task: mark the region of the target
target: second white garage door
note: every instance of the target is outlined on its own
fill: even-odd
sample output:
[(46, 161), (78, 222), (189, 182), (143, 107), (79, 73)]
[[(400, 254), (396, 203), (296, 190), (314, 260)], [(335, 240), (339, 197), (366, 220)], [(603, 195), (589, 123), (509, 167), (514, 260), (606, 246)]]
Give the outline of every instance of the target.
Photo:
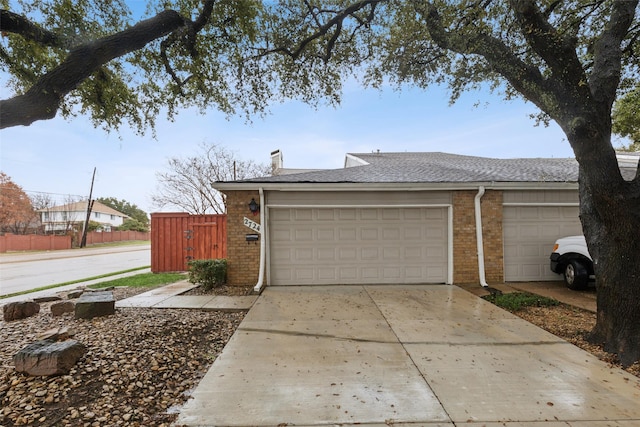
[(555, 240), (561, 237), (582, 234), (578, 213), (578, 207), (560, 206), (553, 207), (547, 206), (510, 206), (503, 209), (504, 271), (506, 281), (530, 281), (559, 280), (559, 276), (550, 271), (549, 258)]
[(423, 208), (273, 208), (269, 212), (270, 264), (270, 283), (276, 285), (350, 284), (445, 283), (447, 278), (447, 208)]

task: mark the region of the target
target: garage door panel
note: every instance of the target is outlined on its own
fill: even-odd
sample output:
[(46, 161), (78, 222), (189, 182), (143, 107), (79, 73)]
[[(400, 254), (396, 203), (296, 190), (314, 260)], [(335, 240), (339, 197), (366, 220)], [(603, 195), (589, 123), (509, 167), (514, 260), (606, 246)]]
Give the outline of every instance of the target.
[(336, 219), (334, 210), (320, 210), (322, 211), (317, 211), (316, 218), (316, 220), (321, 221), (333, 221)]
[(374, 261), (378, 260), (380, 255), (379, 250), (376, 246), (371, 248), (362, 248), (361, 251), (361, 259), (364, 261)]
[(355, 228), (339, 228), (338, 231), (338, 241), (352, 242), (356, 240), (357, 236), (357, 229)]
[(386, 247), (384, 248), (383, 249), (383, 260), (386, 261), (398, 261), (401, 259), (400, 252), (400, 248), (398, 247)]
[(313, 241), (313, 236), (311, 230), (300, 229), (296, 229), (295, 232), (295, 240), (299, 242), (307, 241), (309, 242)]
[(334, 229), (318, 229), (317, 232), (317, 240), (320, 241), (324, 241), (333, 242), (335, 239), (336, 234)]
[(375, 240), (375, 241), (379, 240), (379, 230), (376, 228), (362, 228), (361, 231), (361, 240)]
[(351, 261), (356, 261), (357, 259), (357, 252), (356, 248), (348, 248), (340, 247), (339, 250), (340, 256), (340, 260)]
[(350, 209), (342, 208), (344, 209), (339, 209), (335, 210), (337, 213), (337, 219), (341, 221), (355, 220), (356, 218), (356, 210), (354, 209)]
[(328, 267), (324, 267), (326, 268), (319, 268), (318, 271), (318, 276), (319, 280), (324, 280), (335, 281), (337, 278), (336, 270), (334, 268)]
[(317, 251), (317, 258), (318, 260), (324, 262), (322, 263), (335, 262), (336, 260), (336, 252), (334, 248), (318, 248)]
[(298, 209), (294, 211), (295, 219), (298, 221), (305, 221), (303, 220), (311, 221), (313, 218), (313, 213), (311, 209)]
[(337, 280), (341, 281), (338, 283), (348, 283), (352, 282), (356, 279), (358, 278), (358, 272), (356, 267), (342, 267), (338, 268), (339, 275)]
[(297, 208), (274, 208), (269, 211), (270, 271), (271, 283), (277, 285), (383, 283), (445, 283), (447, 278), (447, 208), (303, 208), (300, 215)]
[(382, 231), (382, 236), (385, 241), (394, 240), (400, 240), (402, 235), (400, 229), (401, 228), (396, 228), (384, 227)]
[(385, 208), (387, 209), (382, 209), (380, 210), (382, 214), (382, 220), (398, 220), (401, 218), (400, 215), (400, 209), (392, 208)]

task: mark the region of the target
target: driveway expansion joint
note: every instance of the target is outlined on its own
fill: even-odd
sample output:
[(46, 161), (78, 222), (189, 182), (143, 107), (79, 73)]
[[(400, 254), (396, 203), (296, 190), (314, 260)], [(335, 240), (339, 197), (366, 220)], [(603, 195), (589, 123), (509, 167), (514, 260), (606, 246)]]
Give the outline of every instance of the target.
[(387, 344), (401, 344), (399, 341), (375, 340), (360, 338), (352, 338), (329, 334), (308, 333), (302, 332), (271, 329), (252, 328), (240, 327), (236, 330), (244, 332), (256, 332), (273, 334), (278, 335), (292, 336), (309, 337), (333, 339), (343, 341), (368, 343)]

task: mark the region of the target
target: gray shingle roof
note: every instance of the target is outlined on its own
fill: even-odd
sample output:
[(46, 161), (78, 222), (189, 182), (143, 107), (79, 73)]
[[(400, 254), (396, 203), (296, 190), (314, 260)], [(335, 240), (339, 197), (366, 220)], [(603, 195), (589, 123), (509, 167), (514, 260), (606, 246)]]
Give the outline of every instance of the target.
[(265, 177), (246, 180), (241, 182), (272, 183), (455, 183), (478, 182), (578, 182), (578, 165), (575, 159), (567, 158), (537, 158), (499, 159), (468, 156), (436, 152), (426, 153), (362, 153), (350, 155), (366, 161), (366, 165), (337, 169), (316, 171), (297, 174)]

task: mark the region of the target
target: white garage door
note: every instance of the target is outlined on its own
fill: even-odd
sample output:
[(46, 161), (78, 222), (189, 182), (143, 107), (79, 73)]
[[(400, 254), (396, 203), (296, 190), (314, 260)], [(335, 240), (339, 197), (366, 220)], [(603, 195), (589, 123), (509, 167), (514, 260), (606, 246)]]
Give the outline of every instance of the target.
[(560, 237), (581, 234), (582, 232), (578, 214), (578, 207), (566, 206), (505, 206), (503, 211), (504, 272), (506, 281), (523, 281), (558, 280), (559, 276), (550, 271), (549, 264), (549, 257), (556, 239)]
[(269, 211), (270, 261), (270, 283), (277, 285), (350, 284), (445, 283), (447, 278), (447, 208), (274, 208)]

